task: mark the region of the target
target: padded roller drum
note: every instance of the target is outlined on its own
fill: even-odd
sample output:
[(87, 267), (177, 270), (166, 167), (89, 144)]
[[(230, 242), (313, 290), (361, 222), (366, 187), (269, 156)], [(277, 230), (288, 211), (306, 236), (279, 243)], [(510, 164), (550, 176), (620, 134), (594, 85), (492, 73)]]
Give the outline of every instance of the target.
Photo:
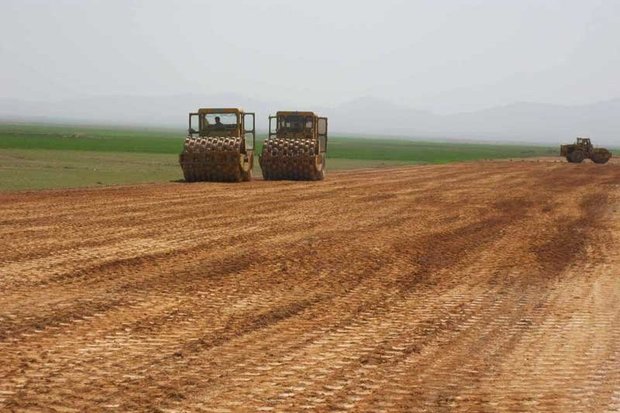
[(308, 138), (285, 139), (274, 137), (267, 139), (264, 143), (262, 153), (259, 160), (264, 180), (320, 180), (324, 179), (325, 173), (325, 154), (318, 153), (318, 141)]
[(186, 181), (190, 182), (201, 181), (232, 182), (247, 181), (251, 179), (253, 156), (252, 151), (246, 151), (244, 139), (237, 137), (188, 137), (185, 141), (184, 148), (179, 158), (180, 164)]

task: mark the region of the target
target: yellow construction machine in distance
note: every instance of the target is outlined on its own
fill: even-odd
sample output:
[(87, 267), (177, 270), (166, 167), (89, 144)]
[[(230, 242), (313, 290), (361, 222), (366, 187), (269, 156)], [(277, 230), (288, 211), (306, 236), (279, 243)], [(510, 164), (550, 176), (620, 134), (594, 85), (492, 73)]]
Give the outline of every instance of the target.
[(310, 111), (278, 111), (275, 116), (269, 116), (269, 137), (265, 140), (259, 160), (264, 180), (323, 180), (326, 172), (326, 158), (328, 137), (327, 132), (328, 122), (326, 117), (321, 117)]

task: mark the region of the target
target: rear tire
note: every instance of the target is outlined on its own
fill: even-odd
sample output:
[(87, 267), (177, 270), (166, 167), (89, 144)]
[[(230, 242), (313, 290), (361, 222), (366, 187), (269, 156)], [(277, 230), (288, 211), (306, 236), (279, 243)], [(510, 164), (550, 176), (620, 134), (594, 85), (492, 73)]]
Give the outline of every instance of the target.
[(609, 158), (602, 155), (597, 154), (593, 154), (591, 158), (592, 161), (597, 164), (604, 164), (608, 162)]
[(315, 180), (319, 181), (324, 179), (325, 177), (325, 166), (326, 158), (325, 154), (319, 154), (318, 157), (319, 163), (317, 163), (314, 167), (315, 170), (314, 175), (314, 180)]
[(249, 171), (245, 172), (242, 173), (242, 181), (251, 181), (252, 179), (252, 170), (250, 169)]
[(583, 152), (579, 150), (576, 150), (569, 154), (569, 162), (576, 163), (581, 163), (585, 158), (585, 156)]

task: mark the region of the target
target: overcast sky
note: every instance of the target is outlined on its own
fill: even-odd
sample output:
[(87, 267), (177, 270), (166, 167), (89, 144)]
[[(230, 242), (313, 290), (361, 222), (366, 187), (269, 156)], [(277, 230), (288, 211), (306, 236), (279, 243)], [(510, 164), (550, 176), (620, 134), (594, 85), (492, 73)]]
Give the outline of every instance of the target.
[(283, 1), (273, 0), (251, 1), (52, 1), (0, 0), (0, 97), (43, 100), (104, 95), (149, 95), (235, 93), (258, 99), (288, 102), (306, 107), (335, 105), (362, 96), (373, 96), (420, 109), (428, 109), (444, 113), (472, 110), (520, 101), (571, 104), (581, 104), (620, 97), (620, 1), (572, 0), (400, 1)]

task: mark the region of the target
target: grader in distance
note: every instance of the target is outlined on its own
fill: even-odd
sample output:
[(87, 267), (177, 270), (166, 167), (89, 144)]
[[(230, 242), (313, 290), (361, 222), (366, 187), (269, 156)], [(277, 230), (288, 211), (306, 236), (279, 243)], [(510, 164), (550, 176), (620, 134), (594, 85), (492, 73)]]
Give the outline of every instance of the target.
[(185, 141), (183, 150), (179, 157), (179, 160), (186, 182), (204, 181), (235, 182), (251, 180), (255, 143), (255, 115), (236, 108), (200, 108), (197, 112), (189, 114), (189, 122), (188, 135)]
[(327, 117), (321, 117), (310, 111), (278, 111), (275, 116), (269, 116), (269, 137), (263, 142), (262, 154), (258, 157), (264, 180), (323, 180), (326, 172), (327, 132)]
[(601, 164), (606, 164), (612, 156), (611, 152), (604, 148), (594, 148), (589, 138), (582, 137), (578, 137), (574, 144), (561, 145), (560, 151), (560, 155), (565, 157), (568, 162), (573, 163), (580, 163), (585, 159), (591, 159), (594, 163)]

